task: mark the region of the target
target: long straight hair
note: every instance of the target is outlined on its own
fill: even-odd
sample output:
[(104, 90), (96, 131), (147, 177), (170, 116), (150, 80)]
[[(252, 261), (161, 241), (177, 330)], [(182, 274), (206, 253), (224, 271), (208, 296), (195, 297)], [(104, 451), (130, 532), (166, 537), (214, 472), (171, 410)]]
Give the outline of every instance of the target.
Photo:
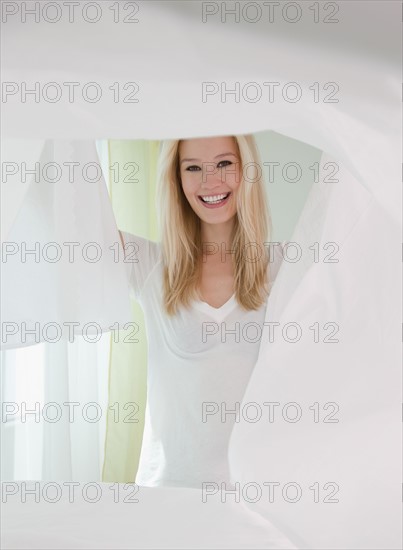
[[(164, 306), (168, 315), (174, 315), (180, 306), (188, 307), (194, 299), (200, 299), (201, 260), (203, 252), (203, 245), (201, 235), (201, 221), (190, 205), (182, 189), (179, 162), (179, 145), (181, 140), (164, 140), (161, 144), (157, 172), (157, 200), (160, 216), (159, 220), (163, 263), (163, 286)], [(269, 257), (264, 244), (270, 237), (272, 228), (269, 208), (264, 185), (260, 157), (253, 135), (234, 135), (241, 162), (241, 179), (237, 194), (237, 211), (231, 236), (230, 250), (233, 251), (235, 297), (243, 310), (257, 310), (267, 299), (270, 287)]]

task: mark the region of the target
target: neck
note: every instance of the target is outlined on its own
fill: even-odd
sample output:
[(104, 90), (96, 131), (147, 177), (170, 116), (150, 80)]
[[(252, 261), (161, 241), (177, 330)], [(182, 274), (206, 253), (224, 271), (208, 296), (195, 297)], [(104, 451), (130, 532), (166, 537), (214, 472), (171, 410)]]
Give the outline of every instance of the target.
[(215, 255), (219, 256), (221, 254), (221, 250), (228, 251), (231, 249), (231, 235), (234, 225), (234, 219), (232, 218), (226, 222), (219, 224), (209, 224), (202, 221), (201, 230), (201, 236), (203, 245), (203, 253), (209, 255)]

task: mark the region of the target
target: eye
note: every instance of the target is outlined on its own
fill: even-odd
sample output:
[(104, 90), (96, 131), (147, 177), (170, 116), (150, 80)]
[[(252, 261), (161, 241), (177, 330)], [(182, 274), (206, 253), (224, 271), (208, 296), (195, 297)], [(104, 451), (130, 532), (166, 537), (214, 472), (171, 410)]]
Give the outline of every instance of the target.
[(200, 170), (200, 167), (199, 167), (195, 165), (191, 165), (186, 168), (187, 171), (196, 171)]
[[(224, 161), (220, 161), (217, 166), (220, 168), (223, 167), (227, 166), (232, 164), (232, 162), (228, 160), (222, 160)], [(223, 164), (224, 163), (226, 164)]]

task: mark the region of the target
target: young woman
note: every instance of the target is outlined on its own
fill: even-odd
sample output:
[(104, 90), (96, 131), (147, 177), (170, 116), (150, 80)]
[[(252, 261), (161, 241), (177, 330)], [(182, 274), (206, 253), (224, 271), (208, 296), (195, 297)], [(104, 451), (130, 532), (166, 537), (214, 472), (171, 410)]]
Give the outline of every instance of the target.
[(268, 295), (282, 257), (281, 247), (273, 247), (277, 254), (269, 253), (270, 219), (261, 172), (259, 155), (253, 137), (249, 135), (164, 141), (160, 152), (158, 172), (158, 189), (161, 244), (120, 231), (127, 258), (133, 242), (138, 262), (127, 262), (127, 267), (132, 295), (139, 301), (144, 311), (148, 343), (148, 367), (147, 400), (144, 435), (136, 483), (145, 486), (159, 485), (201, 487), (203, 482), (225, 482), (227, 488), (231, 485), (227, 454), (230, 435), (235, 422), (245, 421), (240, 414), (240, 404), (258, 355)]

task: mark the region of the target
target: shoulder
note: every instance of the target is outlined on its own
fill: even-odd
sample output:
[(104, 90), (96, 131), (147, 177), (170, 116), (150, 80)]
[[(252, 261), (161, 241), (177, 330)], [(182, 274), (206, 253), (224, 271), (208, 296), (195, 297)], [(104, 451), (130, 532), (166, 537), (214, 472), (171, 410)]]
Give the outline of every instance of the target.
[(122, 239), (125, 267), (128, 279), (130, 290), (135, 299), (140, 299), (144, 287), (147, 281), (150, 276), (160, 263), (161, 257), (161, 248), (160, 244), (147, 238), (124, 231), (120, 231)]
[(154, 264), (161, 257), (161, 244), (157, 242), (139, 235), (135, 235), (129, 232), (120, 230), (124, 244), (125, 257), (131, 256), (135, 263), (136, 259), (145, 261), (148, 257), (152, 262)]

